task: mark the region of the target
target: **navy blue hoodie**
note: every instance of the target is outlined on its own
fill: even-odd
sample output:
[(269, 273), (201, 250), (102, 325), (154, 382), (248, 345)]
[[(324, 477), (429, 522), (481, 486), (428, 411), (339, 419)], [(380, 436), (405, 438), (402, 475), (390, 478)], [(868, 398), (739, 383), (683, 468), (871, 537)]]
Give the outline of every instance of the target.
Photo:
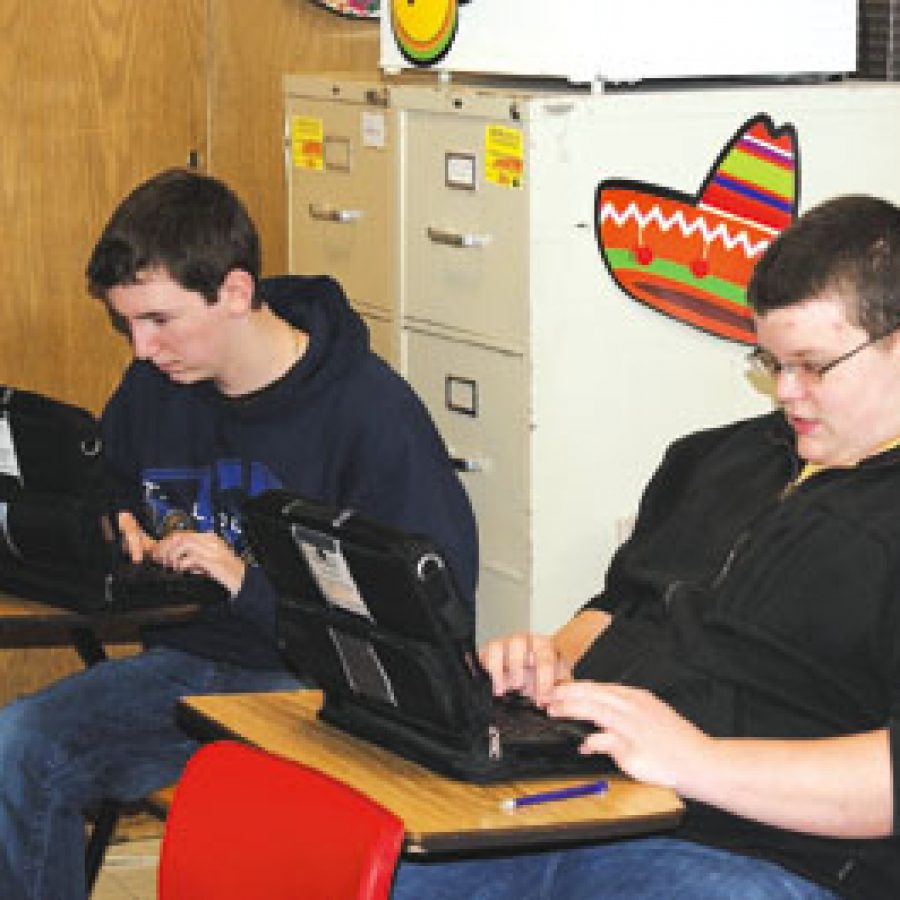
[[(478, 561), (476, 528), (470, 503), (427, 411), (407, 383), (369, 349), (367, 329), (332, 278), (285, 277), (262, 281), (260, 293), (272, 310), (310, 335), (306, 354), (284, 377), (257, 392), (238, 398), (223, 397), (210, 382), (188, 385), (174, 383), (147, 361), (132, 362), (102, 416), (107, 458), (114, 472), (128, 484), (141, 484), (145, 509), (140, 511), (149, 530), (158, 533), (167, 514), (189, 514), (199, 530), (214, 530), (242, 554), (241, 508), (244, 498), (280, 486), (337, 506), (346, 507), (400, 529), (428, 535), (441, 547), (464, 597), (470, 601), (473, 614)], [(276, 643), (276, 597), (260, 569), (250, 566), (241, 589), (231, 604), (211, 607), (194, 623), (157, 628), (144, 634), (146, 645), (160, 644), (253, 668), (280, 667)]]

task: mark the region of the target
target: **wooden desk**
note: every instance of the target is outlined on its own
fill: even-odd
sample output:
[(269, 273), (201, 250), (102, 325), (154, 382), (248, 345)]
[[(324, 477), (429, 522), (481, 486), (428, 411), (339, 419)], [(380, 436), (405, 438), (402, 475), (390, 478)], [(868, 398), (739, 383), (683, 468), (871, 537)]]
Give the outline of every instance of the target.
[(672, 791), (611, 775), (608, 794), (539, 805), (509, 813), (499, 809), (502, 799), (583, 782), (590, 778), (544, 779), (484, 786), (449, 780), (368, 743), (350, 737), (315, 718), (322, 698), (318, 690), (255, 694), (194, 696), (181, 701), (178, 716), (186, 728), (207, 739), (230, 736), (316, 768), (360, 790), (399, 816), (406, 825), (404, 853), (409, 855), (555, 844), (640, 834), (674, 827), (683, 813), (682, 803)]
[(91, 665), (105, 658), (103, 643), (120, 643), (137, 641), (140, 626), (159, 622), (177, 621), (197, 614), (198, 607), (194, 605), (135, 610), (122, 613), (102, 612), (85, 614), (40, 601), (25, 599), (9, 593), (0, 593), (0, 648), (51, 647), (74, 646), (85, 665)]
[(75, 624), (80, 625), (89, 624), (101, 627), (113, 625), (124, 620), (138, 624), (172, 620), (196, 614), (198, 607), (195, 605), (173, 606), (132, 610), (124, 613), (113, 612), (83, 613), (40, 601), (27, 599), (0, 592), (0, 634), (5, 629), (23, 628), (31, 625), (64, 627)]

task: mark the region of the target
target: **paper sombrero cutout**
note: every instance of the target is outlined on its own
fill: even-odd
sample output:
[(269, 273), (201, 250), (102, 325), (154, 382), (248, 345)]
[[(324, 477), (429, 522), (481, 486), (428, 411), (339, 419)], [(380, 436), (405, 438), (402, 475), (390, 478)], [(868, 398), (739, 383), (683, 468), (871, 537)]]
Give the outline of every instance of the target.
[(444, 57), (450, 49), (457, 31), (458, 21), (458, 7), (470, 0), (391, 0), (391, 26), (395, 41), (401, 53), (408, 61), (417, 66), (431, 66)]
[(752, 319), (746, 300), (746, 288), (754, 265), (771, 241), (796, 217), (799, 200), (799, 161), (796, 129), (790, 123), (776, 129), (770, 117), (762, 113), (745, 122), (719, 155), (695, 196), (643, 182), (618, 179), (605, 180), (597, 187), (595, 208), (598, 241), (603, 260), (616, 284), (633, 298), (683, 322), (719, 336), (747, 344), (755, 341)]
[(378, 19), (380, 12), (380, 0), (312, 0), (313, 3), (335, 14), (349, 18), (360, 19)]

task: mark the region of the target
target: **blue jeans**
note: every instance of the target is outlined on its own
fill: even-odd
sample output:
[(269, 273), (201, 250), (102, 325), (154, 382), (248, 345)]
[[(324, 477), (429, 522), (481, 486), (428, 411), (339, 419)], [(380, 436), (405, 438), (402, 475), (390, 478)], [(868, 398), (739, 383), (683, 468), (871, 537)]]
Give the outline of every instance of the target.
[(0, 895), (5, 900), (77, 900), (86, 896), (84, 811), (106, 798), (131, 802), (175, 780), (198, 744), (178, 728), (173, 717), (178, 698), (190, 694), (294, 689), (301, 685), (288, 671), (254, 671), (195, 657), (179, 651), (157, 648), (125, 658), (103, 662), (53, 684), (0, 710)]
[(392, 900), (563, 900), (835, 900), (835, 894), (772, 863), (671, 838), (657, 837), (627, 840), (567, 850), (448, 862), (400, 863), (391, 896)]

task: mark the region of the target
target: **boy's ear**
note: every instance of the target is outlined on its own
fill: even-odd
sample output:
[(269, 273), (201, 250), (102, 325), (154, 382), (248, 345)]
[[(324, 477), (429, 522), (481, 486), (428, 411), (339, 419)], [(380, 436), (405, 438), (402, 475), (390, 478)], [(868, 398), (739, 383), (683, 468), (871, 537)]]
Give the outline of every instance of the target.
[(243, 315), (249, 312), (252, 307), (254, 296), (254, 282), (252, 276), (243, 269), (233, 269), (228, 272), (219, 289), (219, 302), (224, 304), (229, 312), (238, 315)]

